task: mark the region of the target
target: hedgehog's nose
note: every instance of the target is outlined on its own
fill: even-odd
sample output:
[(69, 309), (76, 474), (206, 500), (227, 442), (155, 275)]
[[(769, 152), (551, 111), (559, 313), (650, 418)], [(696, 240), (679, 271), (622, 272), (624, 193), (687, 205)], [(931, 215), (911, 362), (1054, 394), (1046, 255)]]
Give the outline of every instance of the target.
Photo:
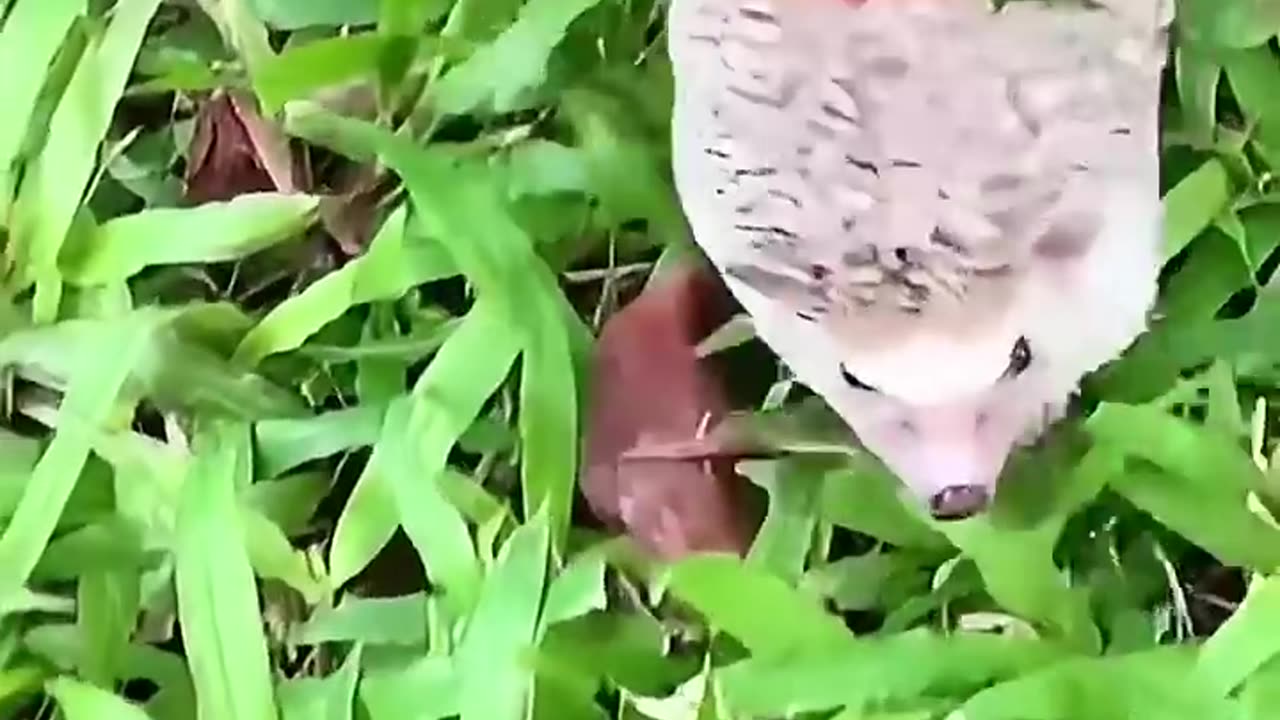
[(932, 497), (930, 501), (930, 510), (933, 517), (939, 520), (959, 520), (971, 517), (985, 509), (989, 502), (989, 494), (987, 488), (982, 485), (954, 485), (944, 489)]

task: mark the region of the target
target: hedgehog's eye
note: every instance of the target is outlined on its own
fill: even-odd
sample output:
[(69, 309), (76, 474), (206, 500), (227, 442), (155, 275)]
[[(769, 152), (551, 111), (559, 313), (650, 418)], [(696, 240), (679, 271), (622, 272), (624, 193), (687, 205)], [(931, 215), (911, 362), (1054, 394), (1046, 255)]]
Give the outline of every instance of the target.
[(1015, 378), (1022, 374), (1031, 364), (1033, 357), (1028, 342), (1024, 336), (1020, 336), (1015, 342), (1011, 350), (1010, 355), (1009, 364), (1004, 374), (1005, 378)]
[(850, 386), (856, 389), (871, 392), (876, 392), (876, 388), (862, 381), (849, 371), (842, 362), (840, 365), (840, 371), (843, 378)]

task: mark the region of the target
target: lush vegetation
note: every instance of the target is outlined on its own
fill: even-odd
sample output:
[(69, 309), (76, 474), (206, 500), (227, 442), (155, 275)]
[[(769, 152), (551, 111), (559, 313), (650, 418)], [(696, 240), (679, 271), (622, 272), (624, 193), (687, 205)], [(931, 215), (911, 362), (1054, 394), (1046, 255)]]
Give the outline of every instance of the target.
[(1164, 150), (1169, 259), (1157, 322), (1129, 354), (1088, 381), (1080, 412), (1014, 467), (993, 513), (963, 522), (935, 524), (901, 501), (872, 462), (801, 454), (752, 464), (748, 474), (769, 493), (768, 514), (750, 558), (700, 555), (663, 567), (597, 530), (574, 498), (594, 330), (642, 281), (662, 252), (688, 243), (668, 172), (669, 73), (656, 0), (6, 0), (0, 43), (0, 231), (5, 239), (0, 331), (5, 416), (0, 453), (0, 717), (100, 719), (429, 718), (761, 718), (791, 716), (906, 720), (1259, 719), (1280, 713), (1280, 494), (1272, 402), (1280, 382), (1280, 297), (1270, 281), (1280, 253), (1280, 5), (1270, 0), (1179, 0), (1166, 100)]

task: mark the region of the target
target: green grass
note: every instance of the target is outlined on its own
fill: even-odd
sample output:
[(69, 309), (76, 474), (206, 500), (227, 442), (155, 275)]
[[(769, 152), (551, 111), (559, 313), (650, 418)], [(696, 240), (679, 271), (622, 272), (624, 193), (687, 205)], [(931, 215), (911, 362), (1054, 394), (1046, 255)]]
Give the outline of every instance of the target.
[(1280, 379), (1280, 297), (1270, 281), (1280, 255), (1280, 5), (1269, 0), (1179, 0), (1163, 118), (1168, 260), (1155, 325), (1125, 356), (1088, 380), (1083, 411), (1016, 463), (992, 513), (959, 523), (933, 523), (900, 500), (891, 479), (858, 458), (829, 462), (801, 456), (751, 464), (749, 475), (769, 492), (768, 516), (749, 560), (708, 554), (662, 567), (594, 529), (575, 498), (594, 332), (664, 251), (688, 248), (668, 169), (669, 73), (655, 0), (115, 0), (8, 0), (0, 33), (0, 235), (4, 240), (0, 334), (4, 421), (0, 426), (0, 717), (182, 720), (707, 718), (1264, 720), (1280, 710), (1280, 495), (1274, 402)]

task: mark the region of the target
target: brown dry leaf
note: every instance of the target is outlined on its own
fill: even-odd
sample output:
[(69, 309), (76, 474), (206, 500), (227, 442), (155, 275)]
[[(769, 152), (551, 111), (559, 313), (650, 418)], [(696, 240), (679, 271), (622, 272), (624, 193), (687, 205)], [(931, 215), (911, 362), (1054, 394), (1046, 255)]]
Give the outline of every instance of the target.
[(276, 124), (262, 117), (257, 109), (255, 101), (239, 93), (219, 91), (213, 94), (200, 108), (191, 142), (186, 180), (188, 199), (195, 203), (227, 200), (245, 193), (268, 191), (291, 193), (298, 192), (311, 184), (303, 177), (300, 158), (293, 152), (288, 139)]
[(750, 500), (748, 483), (734, 473), (734, 457), (724, 455), (708, 459), (623, 458), (628, 451), (652, 443), (673, 443), (696, 439), (728, 413), (726, 395), (715, 372), (697, 356), (697, 342), (730, 315), (728, 293), (706, 265), (690, 264), (672, 270), (604, 324), (597, 346), (594, 387), (581, 486), (592, 512), (610, 527), (625, 530), (640, 546), (664, 560), (673, 560), (694, 552), (746, 552), (760, 521)]
[(383, 201), (395, 187), (395, 179), (372, 165), (354, 165), (346, 168), (332, 181), (336, 188), (335, 193), (321, 199), (320, 216), (324, 227), (344, 254), (351, 257), (361, 254), (372, 237), (373, 231), (383, 215)]
[[(312, 190), (315, 183), (307, 166), (305, 153), (296, 152), (277, 123), (262, 116), (254, 99), (249, 95), (233, 91), (218, 91), (200, 107), (191, 143), (187, 182), (187, 198), (194, 203), (227, 200), (241, 194), (262, 191), (296, 192)], [(325, 183), (332, 193), (321, 198), (321, 221), (342, 252), (349, 257), (361, 254), (379, 217), (380, 204), (389, 189), (388, 177), (374, 166), (342, 165)]]

